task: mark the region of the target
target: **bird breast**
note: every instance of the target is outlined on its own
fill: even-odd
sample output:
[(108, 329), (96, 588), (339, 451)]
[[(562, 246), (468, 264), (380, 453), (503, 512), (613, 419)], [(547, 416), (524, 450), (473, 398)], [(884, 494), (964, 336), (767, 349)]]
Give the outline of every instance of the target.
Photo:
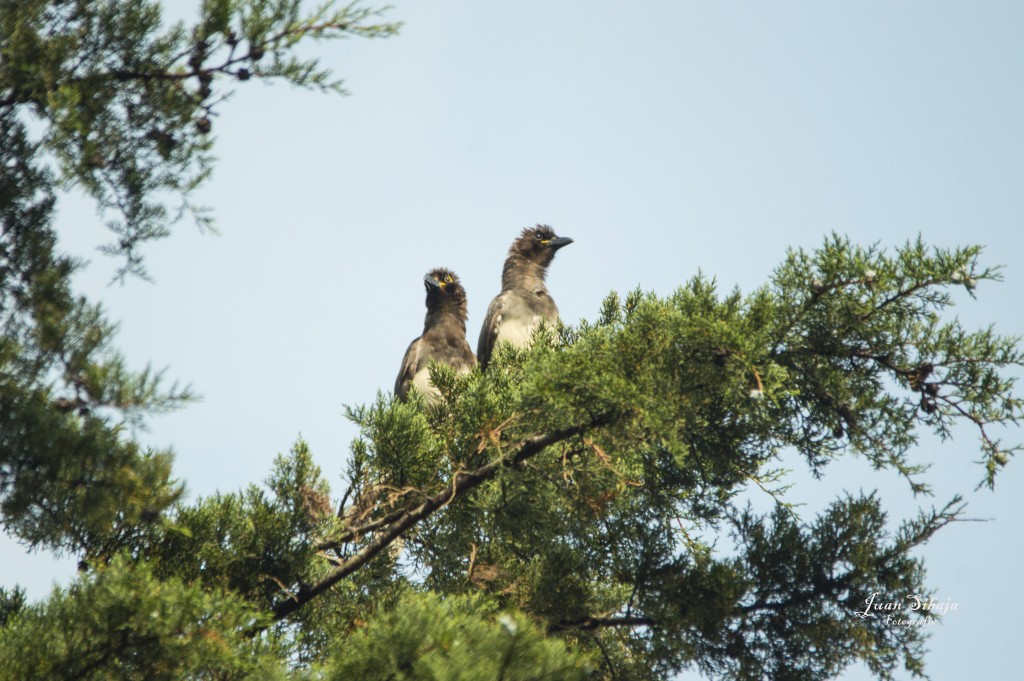
[(505, 340), (516, 347), (523, 347), (529, 344), (535, 331), (544, 319), (548, 325), (557, 324), (558, 312), (554, 302), (544, 289), (539, 289), (531, 295), (516, 294), (509, 296), (496, 325), (497, 329), (495, 340), (495, 346)]
[(431, 404), (439, 398), (439, 390), (430, 382), (429, 369), (431, 360), (446, 364), (454, 368), (457, 373), (463, 374), (471, 372), (475, 361), (464, 337), (455, 338), (427, 333), (421, 340), (417, 349), (414, 366), (415, 370), (411, 382)]
[(429, 364), (424, 364), (422, 368), (417, 371), (413, 376), (412, 383), (430, 404), (434, 402), (439, 398), (439, 390), (429, 381)]
[(535, 331), (543, 317), (539, 315), (510, 317), (503, 315), (498, 321), (495, 346), (507, 341), (515, 347), (523, 347), (529, 344)]

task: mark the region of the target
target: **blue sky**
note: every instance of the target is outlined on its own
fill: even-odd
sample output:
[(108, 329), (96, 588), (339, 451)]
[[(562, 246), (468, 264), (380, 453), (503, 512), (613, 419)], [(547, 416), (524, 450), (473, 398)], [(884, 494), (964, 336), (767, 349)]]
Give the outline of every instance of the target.
[[(519, 229), (543, 221), (576, 242), (558, 254), (548, 282), (566, 321), (595, 317), (605, 293), (636, 288), (666, 294), (699, 271), (747, 291), (762, 284), (790, 247), (815, 248), (832, 230), (892, 248), (920, 234), (938, 246), (984, 244), (983, 263), (1006, 265), (1004, 283), (981, 285), (976, 302), (961, 294), (956, 312), (970, 327), (994, 323), (1002, 334), (1024, 334), (1019, 302), (1024, 274), (1021, 222), (1024, 211), (1024, 4), (1013, 2), (646, 2), (399, 2), (386, 17), (406, 22), (399, 37), (381, 41), (347, 40), (316, 47), (353, 93), (346, 99), (251, 82), (240, 88), (213, 122), (219, 163), (200, 199), (215, 209), (221, 236), (202, 235), (187, 225), (146, 251), (154, 282), (106, 286), (117, 264), (94, 250), (108, 239), (90, 203), (71, 196), (60, 206), (63, 246), (92, 261), (78, 282), (121, 323), (120, 345), (136, 365), (152, 362), (205, 396), (201, 403), (151, 422), (145, 441), (175, 447), (178, 474), (194, 497), (263, 481), (274, 457), (303, 435), (331, 482), (337, 482), (355, 429), (342, 418), (343, 405), (364, 403), (392, 387), (405, 347), (423, 328), (423, 274), (437, 265), (455, 269), (469, 292), (469, 336), (473, 346), (487, 303), (499, 291), (501, 260)], [(971, 491), (982, 476), (975, 434), (964, 428), (953, 443), (925, 439), (914, 456), (933, 465), (934, 500), (912, 499), (904, 484), (857, 461), (839, 462), (820, 483), (800, 477), (791, 495), (811, 512), (845, 490), (879, 489), (897, 519), (962, 490), (972, 505), (967, 515), (990, 522), (957, 524), (941, 532), (923, 551), (937, 596), (959, 602), (930, 640), (929, 671), (935, 680), (1016, 676), (1016, 604), (1024, 600), (1019, 574), (1024, 475), (1017, 461), (998, 480), (996, 493)], [(36, 598), (72, 575), (74, 561), (28, 556), (7, 542), (3, 582), (21, 581)], [(193, 2), (172, 0), (171, 15), (190, 16)], [(843, 679), (869, 678), (855, 667)]]

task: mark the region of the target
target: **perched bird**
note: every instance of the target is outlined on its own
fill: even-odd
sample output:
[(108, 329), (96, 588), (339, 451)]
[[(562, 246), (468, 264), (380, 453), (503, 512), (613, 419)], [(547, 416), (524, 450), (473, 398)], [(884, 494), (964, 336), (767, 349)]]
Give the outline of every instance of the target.
[(547, 269), (559, 249), (573, 242), (570, 238), (558, 237), (548, 225), (538, 225), (524, 230), (511, 247), (502, 272), (502, 291), (489, 305), (478, 341), (477, 354), (481, 367), (486, 368), (494, 351), (500, 342), (508, 341), (518, 348), (528, 344), (534, 331), (542, 319), (553, 325), (558, 319), (558, 308), (544, 285)]
[(424, 277), (427, 311), (422, 335), (411, 342), (405, 354), (395, 385), (394, 392), (399, 399), (406, 400), (413, 385), (431, 402), (437, 399), (438, 391), (429, 381), (428, 367), (432, 360), (452, 366), (458, 373), (468, 373), (476, 364), (476, 360), (466, 339), (467, 304), (465, 291), (456, 275), (447, 269), (439, 268), (431, 271)]

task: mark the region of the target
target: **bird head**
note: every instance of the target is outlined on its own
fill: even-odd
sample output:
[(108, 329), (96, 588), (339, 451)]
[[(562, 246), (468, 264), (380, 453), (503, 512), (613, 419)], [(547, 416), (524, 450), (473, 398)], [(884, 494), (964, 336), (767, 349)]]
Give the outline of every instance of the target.
[(546, 225), (538, 225), (531, 228), (526, 228), (513, 244), (509, 256), (518, 255), (541, 266), (546, 268), (551, 262), (559, 249), (574, 242), (571, 238), (557, 236), (552, 228)]
[(426, 291), (428, 308), (442, 306), (465, 307), (466, 294), (457, 275), (446, 268), (437, 268), (429, 272), (424, 278), (424, 284)]

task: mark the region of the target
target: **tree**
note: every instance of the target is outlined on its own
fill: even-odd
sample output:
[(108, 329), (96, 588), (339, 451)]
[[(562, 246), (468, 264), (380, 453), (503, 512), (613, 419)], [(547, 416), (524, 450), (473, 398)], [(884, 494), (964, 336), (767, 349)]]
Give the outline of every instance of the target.
[[(338, 9), (328, 4), (305, 16), (295, 0), (241, 2), (214, 0), (203, 3), (200, 20), (191, 29), (179, 24), (164, 31), (157, 2), (38, 1), (4, 4), (0, 11), (0, 217), (0, 320), (4, 333), (0, 346), (0, 432), (3, 444), (0, 491), (5, 527), (30, 544), (81, 555), (83, 562), (103, 561), (137, 541), (180, 494), (180, 485), (171, 479), (169, 453), (142, 450), (124, 431), (147, 413), (173, 409), (193, 399), (189, 388), (162, 387), (162, 372), (148, 368), (134, 373), (111, 345), (113, 329), (100, 307), (72, 294), (69, 280), (78, 264), (56, 252), (52, 218), (56, 186), (79, 186), (95, 198), (117, 240), (106, 249), (122, 258), (121, 276), (145, 274), (141, 249), (146, 241), (168, 235), (171, 222), (191, 211), (202, 226), (211, 226), (208, 215), (190, 202), (191, 193), (209, 173), (211, 119), (229, 92), (222, 85), (252, 79), (282, 79), (302, 87), (341, 91), (341, 83), (314, 61), (293, 56), (301, 40), (390, 35), (397, 25), (371, 23), (377, 12), (354, 4)], [(29, 127), (43, 131), (33, 140)]]
[[(802, 518), (785, 501), (779, 457), (797, 452), (815, 474), (840, 456), (858, 455), (904, 476), (915, 494), (929, 495), (926, 476), (906, 456), (923, 430), (949, 437), (959, 421), (978, 429), (982, 453), (981, 484), (990, 486), (1017, 447), (1002, 445), (993, 432), (1023, 416), (1007, 370), (1023, 364), (1018, 341), (944, 319), (954, 291), (1000, 275), (979, 263), (980, 248), (932, 249), (918, 239), (890, 253), (832, 235), (817, 252), (793, 251), (760, 290), (723, 293), (701, 275), (665, 298), (639, 292), (606, 297), (594, 322), (540, 331), (530, 350), (501, 349), (488, 369), (461, 376), (440, 365), (431, 370), (442, 397), (436, 405), (396, 402), (386, 395), (348, 412), (363, 434), (352, 446), (345, 491), (334, 495), (303, 441), (278, 460), (266, 484), (184, 503), (168, 452), (143, 451), (125, 425), (189, 402), (190, 389), (162, 388), (161, 371), (130, 372), (99, 307), (73, 295), (69, 281), (76, 264), (57, 252), (51, 218), (58, 182), (82, 185), (109, 213), (124, 274), (143, 274), (142, 246), (165, 233), (180, 207), (206, 220), (188, 197), (210, 170), (210, 126), (225, 83), (263, 77), (337, 89), (314, 61), (297, 61), (293, 48), (302, 38), (389, 35), (394, 24), (370, 24), (374, 11), (354, 6), (302, 15), (299, 3), (286, 0), (209, 1), (197, 26), (162, 31), (158, 4), (34, 1), (2, 7), (0, 236), (0, 509), (6, 529), (27, 544), (80, 557), (80, 578), (42, 603), (29, 604), (17, 588), (0, 592), (0, 678), (661, 678), (693, 665), (718, 678), (827, 679), (857, 659), (886, 679), (900, 666), (922, 673), (924, 635), (920, 626), (891, 627), (868, 607), (930, 593), (916, 548), (964, 512), (958, 496), (914, 518), (891, 522), (877, 494), (839, 497), (817, 518)], [(754, 484), (779, 502), (767, 515), (743, 506), (741, 492)], [(41, 137), (31, 137), (28, 117), (42, 121)], [(938, 613), (903, 610), (913, 623)]]

